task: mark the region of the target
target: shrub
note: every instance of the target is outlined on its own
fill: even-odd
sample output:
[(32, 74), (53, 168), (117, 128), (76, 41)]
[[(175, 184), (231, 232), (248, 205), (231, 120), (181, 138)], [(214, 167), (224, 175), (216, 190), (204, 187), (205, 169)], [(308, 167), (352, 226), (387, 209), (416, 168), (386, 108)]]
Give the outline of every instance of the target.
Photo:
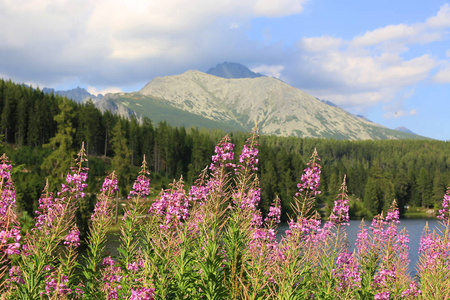
[(87, 173), (84, 148), (80, 149), (75, 167), (70, 171), (56, 196), (44, 188), (33, 227), (22, 238), (15, 210), (15, 194), (10, 175), (11, 166), (5, 156), (1, 157), (0, 248), (1, 299), (294, 299), (450, 299), (449, 207), (450, 190), (446, 193), (439, 215), (441, 227), (440, 232), (424, 231), (421, 241), (420, 258), (417, 279), (412, 279), (408, 271), (408, 236), (406, 230), (398, 231), (399, 213), (394, 201), (389, 213), (376, 216), (368, 230), (362, 222), (354, 253), (349, 252), (346, 233), (349, 217), (349, 205), (345, 176), (327, 221), (323, 223), (315, 209), (315, 198), (320, 192), (321, 165), (317, 152), (313, 153), (297, 187), (298, 191), (293, 198), (288, 229), (280, 241), (276, 236), (281, 213), (280, 200), (275, 198), (265, 219), (258, 207), (260, 196), (259, 180), (255, 172), (258, 166), (258, 135), (254, 132), (246, 142), (238, 159), (234, 158), (234, 147), (226, 135), (216, 147), (212, 162), (200, 175), (194, 185), (187, 189), (182, 179), (175, 181), (149, 205), (150, 181), (145, 158), (139, 175), (133, 186), (120, 225), (118, 255), (113, 258), (104, 252), (112, 217), (118, 182), (114, 172), (106, 177), (97, 199), (90, 221), (86, 254), (80, 258), (77, 251), (81, 241), (75, 219), (78, 204), (85, 196)]

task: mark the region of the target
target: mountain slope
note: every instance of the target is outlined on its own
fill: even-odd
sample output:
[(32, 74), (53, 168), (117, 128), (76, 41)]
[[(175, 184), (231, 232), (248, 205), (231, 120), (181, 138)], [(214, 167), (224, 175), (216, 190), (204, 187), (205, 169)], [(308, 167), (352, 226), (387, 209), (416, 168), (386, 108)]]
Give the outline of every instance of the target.
[[(107, 94), (101, 101), (104, 105), (111, 103), (138, 116), (147, 116), (156, 121), (153, 116), (161, 115), (161, 108), (167, 115), (167, 122), (175, 125), (196, 126), (200, 123), (208, 123), (207, 127), (250, 130), (257, 124), (262, 134), (322, 138), (331, 138), (357, 140), (366, 139), (387, 139), (422, 138), (416, 135), (388, 129), (355, 116), (338, 107), (328, 105), (318, 100), (314, 97), (277, 79), (267, 77), (228, 79), (215, 76), (194, 70), (190, 70), (180, 75), (157, 78), (151, 81), (139, 92), (131, 93)], [(168, 114), (171, 110), (177, 112), (175, 117)]]

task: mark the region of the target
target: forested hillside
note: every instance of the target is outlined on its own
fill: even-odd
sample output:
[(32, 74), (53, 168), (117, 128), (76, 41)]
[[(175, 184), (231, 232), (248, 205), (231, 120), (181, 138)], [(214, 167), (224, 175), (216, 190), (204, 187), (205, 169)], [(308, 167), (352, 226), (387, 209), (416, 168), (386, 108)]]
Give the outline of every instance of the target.
[[(154, 124), (147, 117), (140, 123), (135, 119), (124, 119), (108, 112), (102, 113), (90, 102), (79, 104), (58, 96), (44, 94), (41, 90), (1, 80), (0, 85), (0, 128), (3, 139), (2, 151), (7, 153), (14, 166), (13, 178), (17, 187), (17, 199), (19, 208), (33, 215), (47, 176), (54, 190), (61, 183), (83, 141), (89, 157), (89, 192), (93, 194), (99, 190), (102, 178), (114, 168), (119, 176), (122, 196), (126, 194), (133, 179), (136, 175), (145, 153), (151, 171), (152, 184), (155, 189), (166, 187), (173, 179), (182, 176), (186, 183), (192, 184), (200, 173), (210, 162), (216, 143), (227, 133), (216, 130), (177, 128), (162, 122)], [(387, 208), (395, 197), (402, 211), (405, 205), (431, 208), (440, 202), (450, 181), (450, 143), (441, 141), (400, 140), (366, 141), (347, 141), (328, 139), (310, 139), (261, 136), (260, 141), (260, 154), (259, 175), (261, 183), (261, 205), (263, 211), (267, 211), (270, 204), (277, 195), (281, 198), (284, 212), (288, 212), (291, 198), (296, 191), (296, 185), (315, 147), (323, 165), (321, 187), (322, 193), (319, 199), (322, 209), (326, 210), (332, 203), (345, 173), (353, 205), (350, 212), (357, 217), (374, 215)], [(230, 136), (239, 152), (248, 133), (232, 132)], [(88, 202), (84, 210), (91, 209)]]

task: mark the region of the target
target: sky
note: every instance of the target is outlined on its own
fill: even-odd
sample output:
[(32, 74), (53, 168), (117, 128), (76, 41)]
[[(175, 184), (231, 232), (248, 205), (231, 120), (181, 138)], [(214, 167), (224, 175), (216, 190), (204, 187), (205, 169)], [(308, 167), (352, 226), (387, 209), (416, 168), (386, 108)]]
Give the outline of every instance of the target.
[(390, 128), (404, 126), (418, 134), (435, 139), (450, 141), (450, 2), (434, 0), (403, 1), (369, 0), (227, 0), (95, 0), (0, 0), (0, 78), (41, 88), (47, 87), (62, 90), (83, 87), (93, 94), (123, 91), (127, 92), (138, 91), (152, 78), (180, 74), (192, 68), (204, 72), (224, 61), (240, 63), (254, 71), (277, 78), (318, 98), (330, 101), (352, 113), (363, 115), (375, 122)]

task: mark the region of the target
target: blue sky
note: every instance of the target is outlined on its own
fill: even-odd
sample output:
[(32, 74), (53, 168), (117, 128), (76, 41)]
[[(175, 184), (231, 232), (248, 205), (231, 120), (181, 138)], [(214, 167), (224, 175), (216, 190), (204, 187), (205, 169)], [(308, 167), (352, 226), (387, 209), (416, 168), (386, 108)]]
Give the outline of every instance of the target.
[(329, 100), (355, 114), (362, 114), (373, 121), (390, 128), (404, 126), (421, 135), (442, 140), (450, 140), (450, 3), (445, 1), (395, 1), (269, 0), (190, 0), (132, 0), (128, 1), (118, 0), (30, 0), (20, 1), (0, 0), (0, 77), (41, 87), (64, 89), (83, 87), (93, 93), (140, 90), (152, 78), (183, 73), (190, 68), (205, 71), (223, 61), (242, 63), (255, 71), (276, 77), (319, 98)]

